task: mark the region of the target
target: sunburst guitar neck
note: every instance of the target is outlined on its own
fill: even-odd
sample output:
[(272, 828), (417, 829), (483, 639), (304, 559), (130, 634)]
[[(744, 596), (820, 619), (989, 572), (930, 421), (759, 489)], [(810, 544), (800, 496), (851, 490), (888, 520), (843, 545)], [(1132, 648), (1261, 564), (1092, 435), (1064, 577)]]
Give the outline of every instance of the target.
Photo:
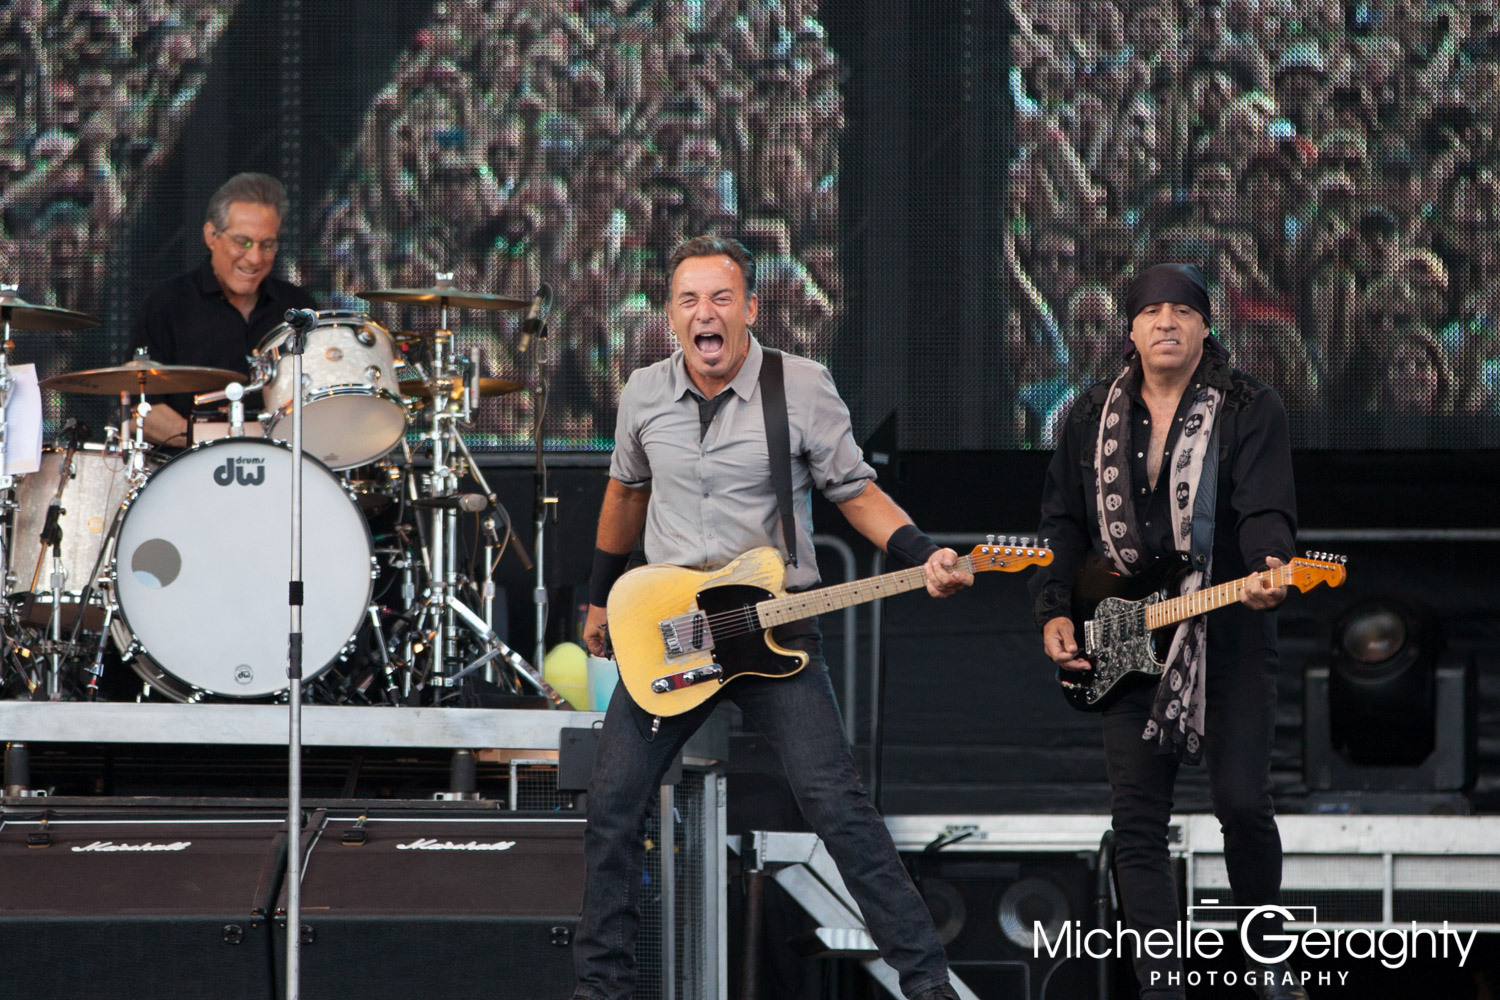
[[(841, 584), (790, 594), (784, 588), (784, 556), (772, 547), (749, 550), (717, 570), (700, 571), (658, 563), (626, 572), (613, 586), (608, 602), (608, 629), (622, 681), (633, 700), (646, 711), (659, 716), (681, 715), (708, 700), (727, 682), (745, 675), (778, 678), (794, 675), (808, 663), (808, 653), (779, 646), (771, 639), (770, 628), (925, 587), (925, 574), (921, 566)], [(1015, 572), (1027, 567), (1049, 564), (1054, 556), (1048, 547), (1015, 537), (979, 545), (959, 560), (959, 567), (974, 573), (989, 571)]]

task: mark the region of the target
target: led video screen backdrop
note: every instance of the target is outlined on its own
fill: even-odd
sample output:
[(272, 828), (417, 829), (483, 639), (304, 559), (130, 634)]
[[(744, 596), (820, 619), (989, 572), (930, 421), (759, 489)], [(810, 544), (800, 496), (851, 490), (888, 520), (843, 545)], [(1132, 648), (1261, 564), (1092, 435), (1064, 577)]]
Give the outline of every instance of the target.
[[(487, 374), (529, 382), (540, 349), (551, 370), (548, 446), (589, 450), (610, 447), (618, 391), (632, 368), (666, 355), (675, 343), (662, 313), (665, 255), (683, 237), (711, 231), (739, 237), (759, 256), (760, 339), (773, 346), (823, 358), (840, 316), (839, 204), (840, 66), (809, 3), (533, 3), (475, 0), (400, 5), (385, 18), (350, 3), (21, 1), (0, 14), (0, 117), (5, 174), (0, 175), (0, 275), (18, 279), (28, 301), (88, 311), (108, 320), (102, 331), (23, 338), (15, 360), (38, 362), (41, 375), (126, 361), (130, 317), (144, 291), (201, 260), (202, 209), (214, 187), (236, 169), (263, 169), (286, 182), (294, 208), (283, 226), (278, 272), (309, 287), (323, 308), (365, 310), (394, 329), (429, 332), (440, 325), (437, 308), (368, 304), (354, 294), (367, 289), (428, 287), (444, 272), (456, 288), (528, 299), (543, 281), (554, 289), (547, 343), (519, 351), (519, 311), (456, 310), (449, 318), (457, 351), (481, 347)], [(470, 443), (478, 448), (520, 448), (532, 442), (529, 396), (521, 393), (484, 403)], [(105, 409), (98, 399), (48, 398), (49, 417)]]
[(1444, 4), (1390, 0), (1196, 0), (1184, 3), (1020, 0), (1012, 6), (1011, 89), (1015, 109), (1004, 256), (1013, 340), (1025, 346), (1018, 398), (1029, 441), (1046, 444), (1061, 413), (1080, 387), (1113, 371), (1123, 328), (1117, 309), (1130, 275), (1141, 265), (1166, 260), (1201, 262), (1211, 278), (1214, 322), (1236, 363), (1276, 387), (1292, 415), (1295, 446), (1494, 446), (1500, 412), (1500, 304), (1496, 124), (1500, 119), (1500, 21), (1495, 3)]
[[(293, 196), (277, 269), (308, 286), (324, 308), (361, 308), (394, 329), (428, 332), (439, 324), (433, 308), (364, 304), (358, 290), (426, 286), (446, 271), (457, 288), (528, 298), (542, 281), (551, 285), (549, 448), (607, 450), (618, 392), (628, 371), (671, 350), (660, 264), (676, 239), (703, 231), (739, 235), (761, 258), (761, 339), (831, 364), (863, 434), (894, 408), (905, 448), (1045, 448), (1078, 388), (1116, 364), (1124, 334), (1117, 303), (1133, 271), (1159, 259), (1199, 260), (1212, 278), (1215, 325), (1237, 362), (1282, 392), (1299, 448), (1500, 446), (1500, 286), (1498, 282), (1500, 23), (1494, 4), (1256, 0), (1017, 0), (1011, 5), (763, 0), (521, 2), (460, 0), (395, 5), (379, 17), (348, 0), (153, 0), (13, 0), (0, 11), (0, 278), (20, 283), (23, 298), (98, 314), (101, 328), (72, 334), (17, 333), (13, 358), (51, 374), (124, 362), (132, 313), (147, 290), (200, 260), (203, 207), (215, 187), (237, 169), (277, 174)], [(487, 375), (530, 381), (538, 350), (518, 351), (518, 311), (454, 313), (455, 346), (481, 346)], [(519, 392), (483, 403), (472, 444), (493, 450), (530, 447), (530, 396)], [(912, 321), (882, 311), (887, 253), (933, 272), (928, 288), (911, 281)], [(80, 414), (98, 429), (109, 404), (97, 398), (52, 396), (48, 420)], [(934, 405), (956, 371), (984, 405)], [(912, 165), (895, 204), (878, 184), (894, 156)], [(956, 171), (923, 174), (943, 141), (959, 151)], [(907, 238), (924, 226), (938, 252), (923, 264)], [(890, 100), (897, 67), (911, 85)], [(926, 134), (947, 103), (956, 117)], [(917, 302), (943, 317), (923, 324)]]

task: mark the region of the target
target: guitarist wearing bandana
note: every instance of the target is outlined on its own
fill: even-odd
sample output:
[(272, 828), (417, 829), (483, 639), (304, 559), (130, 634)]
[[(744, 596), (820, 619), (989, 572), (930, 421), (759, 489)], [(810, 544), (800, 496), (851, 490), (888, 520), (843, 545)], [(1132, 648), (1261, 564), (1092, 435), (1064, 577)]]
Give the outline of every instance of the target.
[[(1135, 277), (1124, 300), (1131, 347), (1121, 373), (1084, 392), (1063, 426), (1043, 491), (1041, 534), (1050, 538), (1054, 559), (1030, 580), (1036, 619), (1063, 684), (1080, 686), (1094, 671), (1073, 617), (1084, 579), (1106, 573), (1125, 580), (1148, 577), (1164, 562), (1183, 566), (1174, 593), (1189, 594), (1220, 582), (1244, 578), (1237, 603), (1183, 620), (1172, 635), (1158, 676), (1135, 675), (1119, 681), (1100, 713), (1111, 800), (1117, 882), (1127, 926), (1143, 935), (1156, 927), (1174, 931), (1181, 917), (1166, 843), (1179, 765), (1207, 765), (1214, 811), (1224, 828), (1226, 864), (1236, 906), (1252, 907), (1279, 902), (1282, 854), (1270, 791), (1269, 767), (1276, 700), (1276, 609), (1287, 593), (1257, 572), (1280, 567), (1293, 556), (1296, 519), (1288, 427), (1282, 402), (1272, 389), (1228, 364), (1227, 352), (1210, 331), (1210, 300), (1202, 271), (1192, 264), (1159, 264)], [(1142, 999), (1173, 1000), (1186, 996), (1180, 956), (1157, 957), (1133, 956)], [(1247, 980), (1263, 999), (1306, 1000), (1285, 962), (1266, 967), (1247, 954)], [(1248, 930), (1252, 945), (1282, 931), (1279, 921), (1262, 914)], [(1272, 938), (1254, 952), (1273, 955), (1280, 949)]]
[[(725, 639), (725, 617), (697, 611), (658, 622), (659, 615), (606, 621), (621, 611), (609, 596), (639, 538), (652, 566), (733, 572), (743, 555), (772, 546), (795, 554), (784, 568), (786, 590), (805, 592), (819, 581), (811, 543), (811, 489), (818, 487), (859, 532), (918, 573), (932, 597), (948, 596), (973, 582), (968, 562), (932, 543), (879, 487), (853, 438), (848, 411), (822, 365), (763, 349), (750, 332), (757, 313), (754, 261), (737, 241), (702, 236), (677, 246), (669, 261), (667, 317), (681, 348), (668, 358), (633, 372), (620, 398), (613, 458), (598, 527), (585, 641), (594, 654), (604, 655), (607, 635), (633, 628), (653, 635), (668, 651), (701, 650)], [(723, 673), (663, 668), (659, 683), (686, 694), (707, 689), (716, 695), (682, 711), (642, 708), (620, 684), (607, 710), (587, 802), (585, 904), (575, 943), (576, 1000), (627, 1000), (635, 986), (634, 946), (639, 928), (644, 819), (653, 793), (678, 751), (722, 696), (731, 698), (777, 750), (801, 809), (837, 864), (884, 959), (897, 971), (904, 994), (916, 1000), (955, 1000), (944, 953), (928, 910), (900, 861), (888, 831), (862, 787), (844, 739), (814, 620), (800, 618), (770, 630), (778, 651), (806, 655), (806, 666), (779, 677), (746, 675), (721, 688)], [(770, 594), (780, 590), (782, 565), (760, 575), (756, 582)], [(779, 445), (770, 446), (779, 408)]]

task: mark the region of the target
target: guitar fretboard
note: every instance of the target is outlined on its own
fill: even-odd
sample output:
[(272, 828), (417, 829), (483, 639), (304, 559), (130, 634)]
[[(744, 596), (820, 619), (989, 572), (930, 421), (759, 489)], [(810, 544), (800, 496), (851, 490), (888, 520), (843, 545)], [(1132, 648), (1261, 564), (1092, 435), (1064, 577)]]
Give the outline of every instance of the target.
[(1146, 625), (1149, 630), (1161, 628), (1230, 604), (1239, 600), (1250, 579), (1259, 576), (1264, 586), (1273, 589), (1296, 584), (1293, 575), (1294, 565), (1286, 565), (1244, 577), (1150, 605), (1146, 611)]
[[(923, 567), (919, 566), (877, 576), (788, 595), (759, 602), (755, 607), (762, 627), (767, 628), (796, 621), (924, 587), (926, 582)], [(962, 571), (974, 572), (971, 556), (963, 556), (958, 559), (956, 568)]]

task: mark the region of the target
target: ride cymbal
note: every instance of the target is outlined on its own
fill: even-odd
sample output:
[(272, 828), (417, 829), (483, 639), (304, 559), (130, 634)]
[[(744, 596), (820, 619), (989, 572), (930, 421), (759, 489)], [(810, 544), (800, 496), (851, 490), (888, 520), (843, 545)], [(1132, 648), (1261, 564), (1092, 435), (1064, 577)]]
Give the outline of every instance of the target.
[(384, 289), (356, 292), (357, 296), (367, 301), (406, 304), (431, 304), (483, 310), (518, 310), (526, 308), (531, 299), (496, 294), (461, 290), (449, 285), (440, 284), (426, 288)]
[[(459, 396), (465, 389), (467, 383), (459, 380), (445, 378), (430, 382), (416, 379), (397, 382), (400, 395), (412, 397)], [(479, 388), (480, 397), (485, 398), (512, 393), (524, 389), (524, 384), (516, 381), (493, 377), (481, 377)]]
[(0, 289), (0, 321), (8, 322), (12, 329), (47, 331), (68, 331), (98, 326), (101, 321), (92, 315), (60, 307), (31, 304), (18, 297), (15, 287), (7, 286)]
[(232, 381), (249, 382), (246, 374), (223, 369), (196, 366), (159, 364), (147, 359), (134, 359), (120, 366), (78, 371), (49, 377), (40, 383), (41, 387), (71, 393), (110, 395), (122, 392), (171, 393), (197, 393), (220, 389)]

